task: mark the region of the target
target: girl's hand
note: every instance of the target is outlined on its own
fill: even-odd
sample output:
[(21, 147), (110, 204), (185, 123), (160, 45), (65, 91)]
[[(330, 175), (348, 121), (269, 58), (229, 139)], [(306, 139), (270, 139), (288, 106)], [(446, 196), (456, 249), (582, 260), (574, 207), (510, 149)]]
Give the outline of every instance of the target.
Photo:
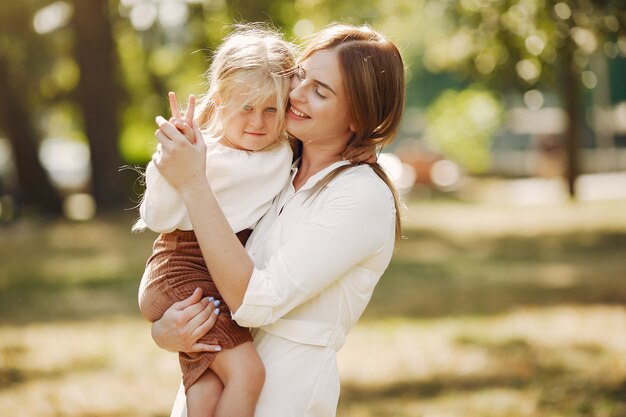
[(170, 105), (170, 109), (172, 116), (169, 121), (171, 123), (177, 127), (181, 133), (183, 133), (190, 143), (196, 143), (196, 138), (192, 128), (194, 119), (195, 105), (195, 96), (189, 95), (187, 109), (184, 117), (181, 115), (176, 96), (174, 92), (169, 92), (168, 97)]
[[(193, 121), (194, 100), (192, 95), (189, 100), (189, 105), (184, 119), (180, 116), (175, 96), (172, 92), (169, 99), (172, 106), (172, 117), (169, 122), (160, 116), (155, 119), (159, 128), (155, 131), (155, 136), (161, 146), (160, 151), (154, 154), (152, 160), (163, 177), (176, 189), (180, 192), (186, 187), (192, 187), (196, 181), (206, 181), (206, 146), (199, 129)], [(189, 139), (190, 135), (193, 131), (193, 139)]]
[(377, 163), (377, 158), (376, 147), (375, 143), (370, 145), (365, 145), (357, 147), (353, 147), (346, 149), (342, 156), (344, 160), (348, 160), (352, 163), (362, 163), (373, 164)]
[(152, 336), (157, 345), (163, 349), (175, 352), (198, 352), (209, 351), (213, 352), (221, 350), (220, 345), (210, 345), (196, 342), (213, 327), (219, 312), (211, 298), (203, 298), (201, 289), (196, 289), (192, 295), (186, 299), (175, 303), (163, 314), (162, 318), (152, 324)]

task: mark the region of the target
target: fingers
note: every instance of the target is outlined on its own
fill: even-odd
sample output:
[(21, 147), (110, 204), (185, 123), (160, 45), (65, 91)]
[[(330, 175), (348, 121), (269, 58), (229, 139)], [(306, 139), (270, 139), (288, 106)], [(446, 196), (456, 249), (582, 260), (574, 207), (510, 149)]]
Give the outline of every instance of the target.
[(207, 351), (211, 352), (222, 351), (221, 346), (217, 345), (212, 345), (200, 343), (194, 343), (191, 348), (189, 352), (189, 353), (200, 352), (207, 352)]
[[(194, 123), (191, 124), (194, 132), (194, 138), (199, 141), (201, 147), (205, 145), (205, 143), (203, 139), (202, 141), (203, 136), (201, 131), (198, 125)], [(194, 144), (196, 143), (195, 141)]]
[(374, 154), (367, 159), (363, 161), (366, 163), (372, 165), (377, 163), (377, 156), (378, 155)]
[(173, 118), (181, 118), (180, 110), (178, 105), (176, 96), (174, 92), (169, 92), (168, 95), (170, 106), (170, 110)]
[(195, 108), (195, 97), (194, 95), (190, 95), (188, 101), (187, 108), (185, 114), (185, 122), (190, 126), (194, 125), (193, 124)]
[(178, 120), (174, 124), (177, 129), (184, 135), (191, 144), (195, 144), (195, 133), (190, 124), (187, 123), (187, 121), (183, 121)]
[(344, 159), (348, 160), (352, 163), (365, 162), (363, 163), (373, 164), (377, 162), (376, 147), (373, 145), (366, 145), (348, 149), (343, 155)]
[(166, 120), (161, 116), (157, 116), (156, 122), (159, 128), (155, 134), (155, 136), (164, 147), (167, 147), (167, 140), (162, 140), (162, 138), (159, 138), (159, 130), (165, 137), (165, 139), (168, 139), (174, 142), (182, 142), (187, 143), (188, 139), (179, 131), (177, 127), (170, 122)]
[(345, 159), (349, 160), (352, 163), (358, 162), (362, 161), (367, 151), (359, 150), (355, 149), (351, 149), (345, 156)]
[(173, 304), (171, 308), (181, 311), (191, 306), (200, 302), (202, 298), (202, 291), (200, 288), (196, 288), (192, 294), (192, 295), (185, 299), (177, 302)]
[(161, 153), (164, 149), (167, 150), (171, 144), (171, 139), (165, 135), (161, 131), (160, 129), (157, 129), (154, 134), (154, 135), (158, 142), (158, 146), (162, 147), (161, 148)]
[(199, 339), (212, 329), (216, 322), (220, 312), (219, 308), (215, 308), (211, 302), (203, 311), (188, 322), (188, 327), (193, 328), (190, 337), (194, 342)]
[[(172, 115), (172, 119), (178, 120), (183, 119), (180, 110), (177, 100), (176, 94), (173, 92), (169, 92), (168, 97), (170, 105), (170, 110)], [(184, 120), (190, 127), (193, 123), (195, 112), (195, 95), (190, 95), (188, 99), (187, 110), (186, 108)]]

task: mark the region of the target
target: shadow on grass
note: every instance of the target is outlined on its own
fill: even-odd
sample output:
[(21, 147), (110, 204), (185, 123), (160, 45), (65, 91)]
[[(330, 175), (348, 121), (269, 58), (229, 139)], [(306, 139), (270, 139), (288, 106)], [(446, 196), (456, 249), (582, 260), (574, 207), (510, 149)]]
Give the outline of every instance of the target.
[[(599, 415), (617, 417), (626, 416), (626, 380), (609, 378), (604, 374), (581, 372), (576, 363), (554, 361), (555, 353), (536, 347), (521, 339), (510, 339), (498, 343), (476, 340), (460, 340), (456, 342), (484, 350), (492, 365), (481, 370), (480, 374), (441, 374), (418, 380), (398, 382), (381, 386), (365, 386), (353, 383), (343, 383), (340, 407), (347, 410), (354, 406), (363, 407), (374, 410), (374, 415), (388, 416), (405, 415), (407, 402), (422, 402), (432, 405), (436, 401), (450, 397), (454, 403), (478, 405), (484, 409), (490, 409), (494, 396), (503, 395), (507, 392), (536, 397), (536, 409), (532, 416), (559, 415), (582, 417)], [(591, 363), (604, 353), (599, 348), (573, 347), (586, 353), (586, 357), (580, 356), (579, 360)]]
[(513, 236), (467, 240), (456, 240), (446, 236), (428, 232), (409, 231), (406, 241), (402, 242), (390, 266), (383, 276), (366, 311), (364, 319), (378, 319), (391, 316), (426, 317), (497, 314), (522, 307), (567, 304), (591, 305), (596, 304), (620, 305), (626, 302), (626, 238), (625, 234), (606, 232), (573, 233), (532, 237)]
[[(626, 234), (598, 231), (543, 235), (534, 237), (514, 236), (461, 238), (420, 230), (406, 230), (407, 239), (402, 242), (390, 266), (382, 278), (363, 319), (379, 319), (389, 317), (427, 317), (496, 314), (524, 306), (541, 306), (563, 304), (621, 304), (626, 302)], [(136, 299), (139, 280), (155, 234), (132, 235), (129, 230), (132, 221), (128, 215), (85, 223), (62, 222), (42, 227), (32, 227), (25, 232), (19, 228), (3, 230), (0, 240), (3, 267), (0, 271), (0, 324), (19, 324), (60, 320), (79, 320), (110, 315), (139, 316)]]
[[(574, 417), (597, 416), (621, 417), (626, 415), (626, 405), (624, 401), (626, 390), (626, 380), (615, 385), (593, 384), (588, 381), (571, 379), (572, 374), (560, 373), (552, 378), (542, 380), (540, 384), (535, 380), (502, 376), (491, 377), (443, 378), (393, 384), (385, 387), (370, 388), (347, 384), (342, 384), (342, 392), (339, 409), (347, 409), (355, 405), (380, 411), (376, 415), (386, 416), (401, 415), (409, 402), (423, 401), (427, 402), (446, 397), (466, 401), (468, 396), (485, 392), (493, 393), (485, 402), (493, 400), (494, 390), (526, 391), (538, 392), (537, 407), (532, 416), (563, 415)], [(475, 406), (481, 401), (479, 396), (471, 402)], [(487, 403), (481, 407), (488, 410), (491, 405)]]
[(41, 323), (70, 320), (86, 320), (114, 316), (140, 316), (137, 304), (137, 292), (139, 281), (136, 275), (134, 276), (88, 280), (77, 282), (60, 282), (38, 281), (33, 279), (20, 281), (4, 289), (0, 295), (0, 324), (22, 325), (29, 323)]
[(45, 380), (52, 382), (55, 380), (66, 378), (68, 374), (87, 373), (96, 370), (106, 369), (106, 362), (99, 361), (91, 363), (74, 364), (70, 367), (61, 369), (45, 370), (28, 370), (21, 367), (16, 367), (6, 366), (0, 369), (0, 391), (14, 386), (30, 382)]

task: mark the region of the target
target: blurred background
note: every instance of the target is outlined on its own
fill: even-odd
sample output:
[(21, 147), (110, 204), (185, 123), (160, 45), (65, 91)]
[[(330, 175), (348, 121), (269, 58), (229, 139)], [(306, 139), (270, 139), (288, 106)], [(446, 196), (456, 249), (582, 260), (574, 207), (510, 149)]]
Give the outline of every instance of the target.
[(626, 2), (620, 0), (210, 0), (24, 0), (0, 4), (0, 415), (18, 416), (167, 416), (180, 379), (176, 356), (156, 348), (136, 306), (137, 286), (155, 234), (130, 234), (142, 188), (139, 172), (154, 151), (154, 116), (168, 114), (166, 92), (202, 95), (211, 53), (235, 22), (265, 20), (298, 42), (333, 21), (372, 25), (397, 43), (405, 59), (408, 95), (403, 127), (395, 143), (384, 150), (380, 158), (406, 199), (405, 235), (364, 316), (338, 357), (343, 385), (338, 417), (488, 416), (626, 416), (626, 50)]

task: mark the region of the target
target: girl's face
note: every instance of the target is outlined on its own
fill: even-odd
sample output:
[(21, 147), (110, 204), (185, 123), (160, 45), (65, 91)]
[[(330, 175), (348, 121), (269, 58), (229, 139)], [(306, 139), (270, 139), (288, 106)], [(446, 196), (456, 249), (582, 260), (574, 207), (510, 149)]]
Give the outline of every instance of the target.
[(234, 89), (221, 110), (224, 118), (224, 132), (219, 142), (225, 145), (237, 149), (252, 151), (257, 151), (266, 148), (277, 140), (279, 127), (277, 117), (276, 98), (272, 96), (259, 103), (251, 104), (245, 101), (246, 94), (251, 87), (240, 86)]
[(319, 50), (302, 62), (292, 80), (289, 106), (286, 121), (287, 130), (305, 144), (327, 145), (335, 147), (342, 151), (352, 136), (353, 130), (342, 79), (342, 74), (337, 54), (335, 50)]

